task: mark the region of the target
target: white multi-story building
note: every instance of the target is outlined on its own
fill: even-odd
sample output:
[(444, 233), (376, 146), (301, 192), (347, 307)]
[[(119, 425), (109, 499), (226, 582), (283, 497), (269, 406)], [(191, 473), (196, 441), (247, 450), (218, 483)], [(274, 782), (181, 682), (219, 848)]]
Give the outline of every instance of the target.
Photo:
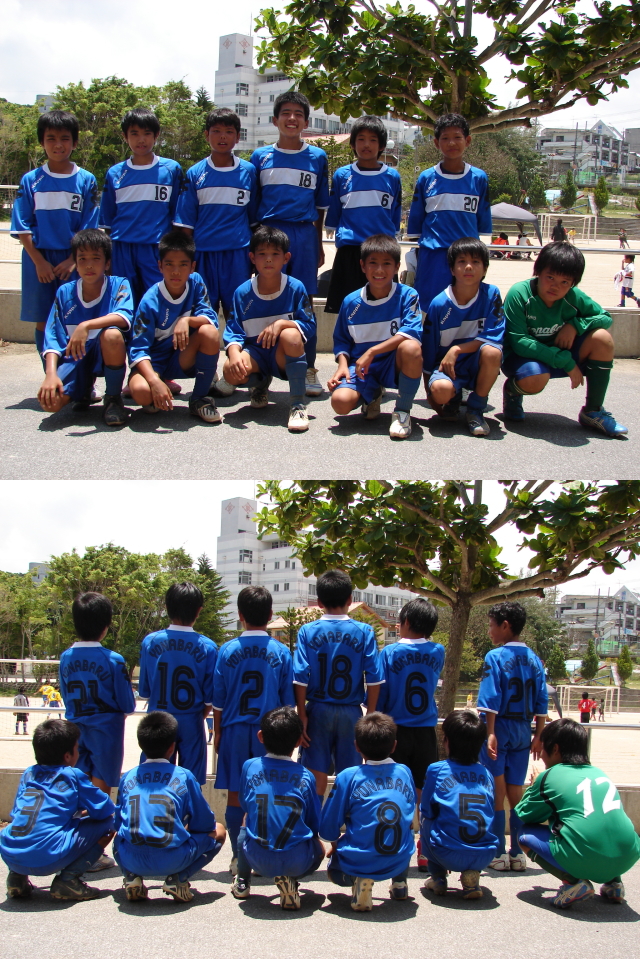
[[(273, 104), (278, 95), (292, 88), (294, 82), (276, 69), (268, 69), (261, 73), (253, 66), (253, 37), (235, 33), (219, 38), (219, 64), (215, 76), (214, 100), (217, 107), (227, 107), (239, 115), (241, 119), (240, 148), (251, 149), (275, 142), (278, 137), (278, 130), (272, 123)], [(308, 137), (350, 133), (353, 120), (342, 123), (336, 115), (326, 114), (322, 108), (312, 107), (308, 127), (303, 135)], [(396, 147), (412, 142), (416, 129), (388, 115), (381, 118), (387, 130), (389, 139), (394, 141)]]
[(29, 572), (35, 584), (38, 585), (45, 580), (50, 571), (50, 566), (45, 562), (29, 562)]
[(637, 642), (640, 635), (640, 599), (637, 594), (625, 587), (621, 587), (613, 596), (568, 594), (562, 596), (556, 607), (556, 616), (565, 626), (572, 646), (584, 646), (590, 638), (595, 638), (600, 652), (616, 652), (619, 646)]
[(615, 127), (598, 120), (590, 129), (555, 127), (543, 127), (536, 138), (536, 149), (546, 157), (552, 172), (564, 173), (570, 170), (595, 173), (608, 173), (635, 168), (637, 161), (635, 154), (630, 154), (629, 143)]

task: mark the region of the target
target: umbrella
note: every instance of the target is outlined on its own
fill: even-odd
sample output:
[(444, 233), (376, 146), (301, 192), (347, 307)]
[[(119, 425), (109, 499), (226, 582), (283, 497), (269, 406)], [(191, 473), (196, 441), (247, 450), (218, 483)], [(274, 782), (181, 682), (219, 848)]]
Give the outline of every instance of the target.
[(502, 202), (493, 205), (491, 208), (492, 219), (499, 220), (516, 222), (520, 228), (520, 232), (524, 232), (523, 228), (525, 222), (532, 224), (541, 245), (542, 245), (542, 238), (537, 215), (523, 208), (507, 203)]

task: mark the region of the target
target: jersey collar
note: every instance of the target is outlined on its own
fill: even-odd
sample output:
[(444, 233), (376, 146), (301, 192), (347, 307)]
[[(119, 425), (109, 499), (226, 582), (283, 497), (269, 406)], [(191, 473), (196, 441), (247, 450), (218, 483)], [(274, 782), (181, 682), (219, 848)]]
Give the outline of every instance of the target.
[(450, 179), (455, 180), (460, 179), (466, 176), (471, 168), (470, 164), (465, 162), (463, 172), (458, 174), (453, 174), (447, 173), (443, 171), (441, 165), (440, 161), (434, 168), (437, 174), (442, 177), (446, 179)]
[(258, 629), (259, 630), (246, 630), (241, 633), (239, 638), (249, 636), (267, 636), (271, 635), (265, 630), (262, 630)]
[(267, 752), (264, 758), (267, 758), (284, 761), (297, 762), (291, 756), (285, 755), (280, 755)]
[(394, 282), (392, 282), (391, 290), (387, 296), (381, 299), (369, 300), (367, 294), (367, 285), (364, 286), (360, 292), (361, 298), (366, 305), (373, 307), (377, 307), (385, 304), (389, 302), (395, 294), (398, 284)]
[(406, 644), (424, 644), (432, 641), (431, 637), (427, 638), (418, 638), (414, 639), (406, 638), (401, 638), (397, 643)]
[(102, 643), (98, 641), (86, 641), (78, 640), (73, 643), (71, 648), (76, 647), (81, 647), (85, 648), (90, 647), (98, 647), (102, 648)]
[(446, 290), (446, 295), (450, 301), (454, 303), (454, 304), (458, 309), (463, 310), (470, 308), (477, 300), (479, 296), (480, 288), (474, 297), (467, 303), (463, 305), (459, 304), (455, 296), (454, 290), (452, 286), (448, 286)]
[(390, 757), (387, 758), (380, 761), (365, 760), (365, 765), (370, 765), (374, 766), (386, 764), (393, 764), (394, 760)]
[(296, 155), (301, 153), (309, 148), (309, 144), (305, 142), (300, 149), (296, 150), (291, 150), (285, 149), (278, 147), (275, 143), (273, 146), (276, 151), (286, 154), (292, 155)]
[(165, 758), (156, 758), (152, 759), (148, 758), (144, 760), (142, 764), (153, 763), (165, 763), (170, 764), (169, 760)]
[(341, 620), (343, 621), (351, 618), (347, 614), (331, 614), (325, 613), (319, 618), (322, 620)]
[(257, 275), (251, 278), (251, 283), (254, 294), (259, 298), (263, 300), (274, 300), (281, 296), (285, 289), (288, 281), (287, 275), (283, 273), (281, 276), (281, 281), (280, 290), (272, 294), (260, 294), (258, 291), (258, 279)]
[(192, 632), (196, 632), (192, 626), (187, 626), (174, 624), (170, 624), (167, 628), (166, 626), (167, 631), (177, 631)]
[(505, 642), (504, 646), (511, 646), (526, 647), (527, 644), (523, 642), (519, 641), (510, 641), (506, 643)]
[(177, 305), (181, 304), (185, 299), (189, 291), (190, 280), (188, 280), (184, 290), (180, 297), (174, 299), (166, 288), (166, 286), (163, 280), (158, 283), (159, 292), (167, 302)]
[(49, 168), (48, 163), (45, 163), (42, 168), (48, 175), (54, 178), (68, 178), (76, 175), (79, 169), (77, 165), (73, 162), (73, 168), (71, 172), (67, 174), (56, 173), (52, 172)]
[(134, 165), (131, 160), (129, 157), (126, 162), (127, 166), (133, 170), (148, 170), (152, 168), (159, 163), (159, 156), (154, 154), (154, 159), (150, 164), (144, 165)]
[(388, 171), (388, 166), (383, 163), (380, 169), (374, 170), (364, 170), (360, 169), (357, 165), (357, 161), (353, 161), (355, 162), (350, 165), (352, 170), (360, 175), (365, 176), (372, 176), (379, 175), (384, 173)]
[(105, 275), (102, 287), (98, 297), (91, 301), (84, 301), (82, 294), (82, 279), (77, 279), (77, 296), (84, 308), (89, 308), (98, 304), (102, 299), (105, 293), (108, 281)]
[(240, 159), (233, 153), (233, 158), (234, 162), (231, 166), (217, 167), (212, 161), (210, 156), (206, 158), (206, 162), (209, 168), (213, 170), (218, 173), (228, 173), (232, 172), (236, 170), (240, 163)]

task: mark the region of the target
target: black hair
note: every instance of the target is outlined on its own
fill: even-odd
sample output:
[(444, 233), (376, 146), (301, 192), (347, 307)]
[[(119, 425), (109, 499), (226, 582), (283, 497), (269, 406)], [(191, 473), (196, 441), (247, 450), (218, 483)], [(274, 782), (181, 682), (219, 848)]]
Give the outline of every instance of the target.
[(361, 717), (355, 724), (355, 740), (358, 747), (365, 759), (380, 761), (389, 757), (393, 749), (397, 736), (397, 726), (391, 716), (376, 711)]
[(278, 755), (291, 755), (303, 733), (303, 724), (295, 709), (290, 706), (282, 706), (271, 710), (263, 716), (260, 725), (263, 738), (263, 744), (268, 752)]
[(509, 239), (508, 234), (504, 233), (506, 232), (502, 232), (498, 234), (500, 238), (504, 239), (508, 241)]
[(139, 746), (148, 759), (156, 759), (165, 758), (169, 747), (177, 741), (178, 723), (175, 717), (167, 712), (157, 710), (146, 714), (139, 722), (137, 730), (137, 738)]
[(435, 607), (430, 601), (423, 598), (417, 598), (405, 604), (401, 609), (399, 615), (399, 621), (402, 625), (407, 622), (412, 632), (416, 633), (425, 638), (430, 636), (437, 625), (438, 621), (438, 613)]
[[(450, 271), (453, 272), (456, 261), (459, 256), (475, 256), (481, 259), (484, 267), (485, 276), (489, 266), (489, 252), (485, 244), (477, 238), (469, 237), (463, 237), (453, 242), (449, 247), (447, 251), (447, 261)], [(453, 281), (452, 285), (455, 285), (455, 277), (452, 277)]]
[(189, 236), (181, 230), (174, 229), (163, 236), (160, 240), (158, 247), (158, 257), (161, 262), (169, 252), (181, 252), (188, 256), (192, 262), (195, 260), (195, 243), (192, 236)]
[(205, 127), (207, 134), (211, 128), (216, 125), (221, 125), (233, 127), (238, 134), (240, 134), (241, 125), (241, 121), (239, 116), (228, 108), (218, 108), (213, 110), (207, 115)]
[(635, 260), (635, 255), (629, 254), (625, 254), (624, 257), (624, 259), (631, 261), (629, 262), (634, 262)]
[(294, 90), (290, 90), (279, 95), (275, 100), (273, 107), (273, 117), (277, 118), (283, 105), (287, 103), (292, 103), (298, 106), (302, 107), (306, 121), (308, 121), (310, 113), (310, 105), (308, 99), (301, 92)]
[(350, 601), (353, 590), (352, 582), (348, 574), (340, 570), (328, 570), (318, 577), (316, 585), (317, 597), (320, 603), (327, 608), (331, 609), (344, 606)]
[(38, 141), (42, 146), (44, 142), (44, 136), (47, 129), (67, 130), (72, 136), (74, 145), (77, 144), (79, 136), (79, 124), (77, 118), (70, 112), (59, 110), (51, 110), (40, 115), (37, 122), (37, 135)]
[(390, 255), (398, 265), (401, 259), (401, 249), (399, 244), (395, 238), (384, 234), (378, 234), (367, 238), (361, 245), (360, 252), (360, 259), (364, 263), (369, 256), (376, 254), (385, 254)]
[(243, 588), (239, 593), (237, 599), (238, 611), (249, 625), (256, 627), (266, 627), (272, 616), (272, 595), (265, 587), (256, 585)]
[(22, 685), (18, 687), (18, 693), (24, 695), (25, 695), (25, 687), (26, 686)]
[(165, 595), (165, 604), (169, 618), (173, 620), (179, 620), (186, 625), (191, 625), (196, 619), (204, 604), (203, 594), (197, 586), (190, 582), (182, 582), (171, 585)]
[(144, 107), (138, 107), (128, 111), (124, 116), (121, 123), (121, 129), (125, 137), (131, 127), (135, 125), (144, 130), (147, 130), (153, 133), (154, 137), (158, 137), (160, 130), (160, 124), (156, 115), (151, 109)]
[(454, 113), (450, 113), (439, 116), (434, 127), (434, 139), (438, 140), (445, 129), (457, 127), (461, 129), (465, 137), (470, 136), (469, 126), (467, 121), (462, 115)]
[(104, 231), (94, 228), (89, 228), (76, 232), (71, 239), (71, 250), (74, 261), (77, 261), (77, 254), (80, 249), (86, 249), (99, 250), (103, 252), (106, 261), (110, 261), (112, 253), (112, 245), (110, 237)]
[(480, 751), (487, 736), (486, 725), (476, 710), (469, 709), (453, 710), (443, 721), (442, 731), (448, 742), (449, 758), (466, 766), (477, 763)]
[(547, 244), (542, 248), (533, 265), (533, 274), (538, 277), (543, 271), (547, 270), (571, 278), (575, 286), (581, 281), (585, 267), (585, 261), (584, 256), (580, 249), (566, 241), (555, 241)]
[(288, 253), (290, 244), (288, 235), (283, 230), (264, 224), (256, 228), (251, 237), (249, 247), (250, 252), (255, 253), (259, 245), (272, 245), (284, 253)]
[(90, 641), (98, 640), (105, 628), (111, 625), (113, 610), (110, 600), (102, 594), (95, 592), (85, 592), (75, 597), (72, 606), (72, 615), (76, 633), (81, 640)]
[(61, 719), (47, 719), (36, 727), (32, 740), (37, 765), (64, 766), (64, 755), (72, 752), (80, 738), (80, 729), (72, 722)]
[(488, 612), (488, 616), (500, 626), (505, 620), (509, 623), (513, 635), (518, 637), (526, 625), (527, 613), (523, 606), (517, 602), (503, 601), (503, 602), (492, 605)]
[(547, 754), (551, 756), (554, 746), (558, 745), (562, 763), (570, 765), (591, 765), (588, 753), (588, 734), (586, 728), (581, 724), (569, 718), (562, 718), (553, 721), (544, 727), (540, 736), (541, 742)]
[(363, 116), (355, 120), (351, 129), (349, 142), (351, 147), (355, 153), (355, 144), (357, 136), (362, 132), (367, 131), (376, 135), (379, 144), (378, 157), (384, 150), (387, 143), (387, 132), (380, 118), (373, 116)]

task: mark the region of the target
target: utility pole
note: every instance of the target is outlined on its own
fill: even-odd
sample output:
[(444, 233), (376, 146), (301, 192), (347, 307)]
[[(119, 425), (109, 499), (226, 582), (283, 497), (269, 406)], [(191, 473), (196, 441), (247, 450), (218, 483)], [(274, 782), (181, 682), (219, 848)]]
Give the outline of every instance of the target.
[(596, 612), (594, 632), (594, 637), (596, 649), (596, 652), (598, 652), (598, 627), (599, 609), (600, 593), (600, 589), (598, 589), (597, 605)]

